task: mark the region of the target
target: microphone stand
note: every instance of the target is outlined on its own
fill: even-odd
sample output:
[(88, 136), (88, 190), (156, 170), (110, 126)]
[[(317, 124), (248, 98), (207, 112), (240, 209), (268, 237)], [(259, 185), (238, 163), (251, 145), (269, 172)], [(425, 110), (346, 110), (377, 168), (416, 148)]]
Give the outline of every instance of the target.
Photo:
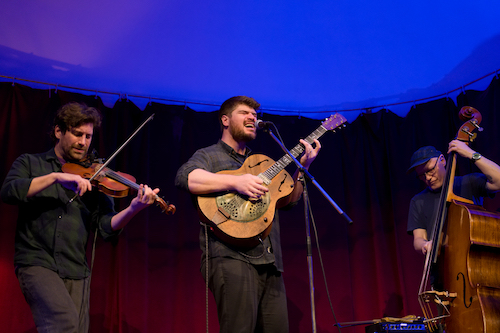
[(307, 262), (309, 277), (310, 301), (311, 310), (312, 330), (313, 333), (317, 333), (316, 324), (315, 307), (314, 284), (313, 269), (312, 246), (310, 228), (310, 216), (309, 214), (310, 210), (308, 193), (306, 180), (305, 179), (302, 170), (299, 170), (299, 180), (302, 184), (303, 188), (304, 214), (306, 232)]
[(343, 212), (340, 208), (326, 192), (316, 181), (312, 175), (308, 172), (278, 138), (274, 134), (271, 129), (267, 128), (265, 130), (278, 144), (286, 154), (288, 154), (296, 165), (299, 170), (298, 180), (303, 184), (304, 210), (306, 229), (307, 264), (308, 264), (309, 281), (311, 309), (312, 327), (312, 332), (317, 333), (316, 322), (316, 314), (314, 296), (313, 260), (312, 259), (312, 248), (310, 230), (310, 216), (309, 214), (310, 210), (308, 193), (307, 189), (306, 178), (312, 182), (339, 213), (343, 217), (347, 220), (349, 224), (353, 223), (349, 216)]

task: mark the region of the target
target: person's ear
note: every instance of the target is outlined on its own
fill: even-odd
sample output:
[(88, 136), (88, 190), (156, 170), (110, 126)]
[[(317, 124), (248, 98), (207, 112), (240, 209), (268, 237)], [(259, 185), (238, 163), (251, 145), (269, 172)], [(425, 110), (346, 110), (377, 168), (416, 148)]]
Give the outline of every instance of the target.
[(226, 115), (222, 115), (221, 118), (221, 122), (224, 127), (228, 127), (229, 125), (229, 117)]

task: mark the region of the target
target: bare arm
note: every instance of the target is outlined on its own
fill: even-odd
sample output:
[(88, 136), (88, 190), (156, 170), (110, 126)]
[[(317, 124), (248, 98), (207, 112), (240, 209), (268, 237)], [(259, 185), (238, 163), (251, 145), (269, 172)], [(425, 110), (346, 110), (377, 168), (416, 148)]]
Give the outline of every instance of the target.
[(415, 229), (414, 231), (413, 229), (414, 242), (413, 242), (415, 250), (424, 254), (424, 255), (430, 250), (432, 246), (432, 242), (428, 240), (427, 235), (427, 233), (425, 229)]
[[(475, 163), (475, 164), (480, 170), (487, 178), (487, 182), (486, 187), (489, 191), (494, 192), (500, 191), (500, 167), (499, 165), (483, 156)], [(468, 145), (461, 141), (457, 140), (450, 141), (448, 153), (453, 151), (461, 156), (466, 158), (471, 159), (475, 151), (471, 149)]]
[(145, 208), (152, 204), (156, 201), (156, 195), (161, 191), (157, 188), (153, 190), (146, 185), (141, 184), (136, 196), (131, 202), (129, 206), (111, 218), (111, 226), (114, 231), (124, 228), (135, 215)]
[(500, 191), (500, 168), (497, 164), (483, 156), (475, 164), (487, 178), (486, 188), (492, 192), (496, 192)]
[(267, 187), (263, 185), (262, 179), (256, 176), (250, 174), (238, 175), (233, 175), (212, 173), (202, 169), (196, 169), (188, 174), (188, 185), (190, 192), (196, 195), (224, 191), (236, 191), (244, 195), (251, 197), (258, 197), (259, 195), (263, 195), (268, 191)]
[[(257, 199), (261, 196), (268, 192), (268, 188), (263, 184), (263, 180), (259, 177), (251, 174), (237, 175), (233, 175), (214, 173), (201, 169), (195, 169), (188, 174), (188, 188), (191, 193), (197, 195), (225, 191), (236, 191), (241, 194)], [(301, 158), (300, 162), (307, 170), (316, 157), (321, 147), (319, 141), (315, 140), (315, 148), (303, 140), (301, 141), (307, 149), (305, 153)], [(290, 196), (290, 201), (295, 201), (299, 199), (303, 190), (301, 183), (296, 181), (296, 185)], [(293, 179), (297, 180), (298, 172), (296, 172)]]

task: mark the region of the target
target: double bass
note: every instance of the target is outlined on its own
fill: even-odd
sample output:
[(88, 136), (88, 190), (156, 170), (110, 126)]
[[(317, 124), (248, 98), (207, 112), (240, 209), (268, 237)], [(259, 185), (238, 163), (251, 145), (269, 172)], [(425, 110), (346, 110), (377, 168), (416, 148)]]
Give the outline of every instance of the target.
[[(466, 198), (459, 197), (453, 193), (453, 187), (456, 165), (456, 153), (452, 152), (448, 159), (446, 177), (443, 185), (432, 237), (432, 248), (427, 254), (419, 294), (419, 302), (425, 317), (426, 327), (429, 332), (436, 332), (441, 325), (446, 333), (500, 333), (500, 213), (490, 212)], [(457, 139), (469, 143), (475, 139), (477, 130), (483, 130), (479, 127), (482, 117), (477, 110), (468, 106), (462, 108), (459, 113), (460, 119), (465, 122), (458, 131)], [(435, 277), (434, 290), (430, 290), (430, 280), (431, 274)]]

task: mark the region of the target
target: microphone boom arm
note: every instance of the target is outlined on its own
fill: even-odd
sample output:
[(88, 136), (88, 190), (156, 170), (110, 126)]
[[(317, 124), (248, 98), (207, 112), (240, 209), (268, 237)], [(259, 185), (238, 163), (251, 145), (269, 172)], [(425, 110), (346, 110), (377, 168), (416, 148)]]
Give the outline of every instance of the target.
[[(341, 216), (347, 220), (349, 224), (353, 223), (352, 219), (342, 210), (328, 194), (319, 184), (314, 178), (300, 163), (293, 155), (284, 145), (274, 134), (269, 128), (267, 131), (271, 137), (275, 140), (285, 153), (289, 155), (299, 170), (303, 173), (306, 178), (310, 180), (321, 193), (330, 203), (337, 211)], [(261, 123), (265, 123), (262, 120)], [(257, 122), (256, 125), (257, 127)]]

